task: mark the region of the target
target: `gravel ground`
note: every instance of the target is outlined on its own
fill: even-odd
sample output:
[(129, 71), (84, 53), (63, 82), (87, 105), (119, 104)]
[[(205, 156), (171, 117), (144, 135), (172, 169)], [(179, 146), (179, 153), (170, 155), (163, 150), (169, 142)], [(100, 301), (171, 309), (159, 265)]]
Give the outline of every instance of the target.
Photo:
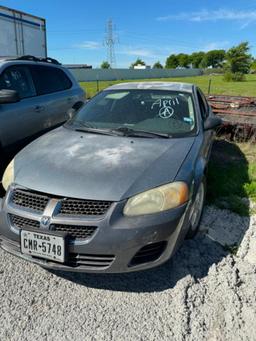
[[(214, 207), (206, 207), (199, 235), (193, 240), (187, 240), (173, 259), (161, 267), (145, 272), (121, 275), (105, 275), (52, 273), (0, 251), (0, 340), (6, 341), (25, 340), (98, 340), (215, 340), (256, 340), (256, 329), (255, 325), (256, 311), (256, 217), (244, 218), (225, 210), (221, 210)], [(231, 245), (241, 243), (236, 255), (230, 254)]]

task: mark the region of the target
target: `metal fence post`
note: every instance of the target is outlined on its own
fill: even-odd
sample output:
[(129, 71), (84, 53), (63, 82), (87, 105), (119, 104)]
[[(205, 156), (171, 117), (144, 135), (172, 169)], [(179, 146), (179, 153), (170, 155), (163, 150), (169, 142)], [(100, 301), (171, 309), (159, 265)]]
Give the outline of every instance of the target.
[(208, 88), (208, 96), (210, 94), (211, 88), (211, 79), (209, 79)]

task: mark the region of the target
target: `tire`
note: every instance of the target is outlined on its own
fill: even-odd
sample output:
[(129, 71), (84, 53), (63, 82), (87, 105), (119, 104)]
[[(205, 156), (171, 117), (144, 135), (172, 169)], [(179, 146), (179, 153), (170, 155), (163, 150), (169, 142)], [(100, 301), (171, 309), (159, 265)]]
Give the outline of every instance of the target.
[(190, 226), (186, 236), (187, 240), (193, 238), (197, 234), (200, 224), (202, 216), (204, 205), (206, 193), (206, 181), (204, 177), (203, 179), (200, 183), (193, 203), (191, 208), (189, 220), (190, 220)]

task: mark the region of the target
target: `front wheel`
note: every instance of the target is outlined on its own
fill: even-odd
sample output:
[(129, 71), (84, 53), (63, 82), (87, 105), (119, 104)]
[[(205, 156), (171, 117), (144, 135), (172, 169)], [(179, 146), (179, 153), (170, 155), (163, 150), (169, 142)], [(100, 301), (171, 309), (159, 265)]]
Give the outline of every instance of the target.
[(200, 184), (193, 203), (191, 208), (189, 220), (190, 220), (190, 225), (186, 238), (190, 239), (194, 237), (198, 231), (200, 223), (202, 216), (205, 199), (206, 189), (206, 183), (205, 179), (203, 179)]

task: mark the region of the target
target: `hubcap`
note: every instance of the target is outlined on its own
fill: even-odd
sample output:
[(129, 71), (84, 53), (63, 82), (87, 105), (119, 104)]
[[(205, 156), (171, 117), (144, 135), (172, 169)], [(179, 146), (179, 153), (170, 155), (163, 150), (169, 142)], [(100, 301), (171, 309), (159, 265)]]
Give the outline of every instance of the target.
[(198, 226), (202, 211), (203, 207), (204, 199), (204, 185), (202, 182), (199, 187), (198, 191), (191, 210), (190, 220), (191, 224), (191, 230), (194, 231), (197, 227)]

